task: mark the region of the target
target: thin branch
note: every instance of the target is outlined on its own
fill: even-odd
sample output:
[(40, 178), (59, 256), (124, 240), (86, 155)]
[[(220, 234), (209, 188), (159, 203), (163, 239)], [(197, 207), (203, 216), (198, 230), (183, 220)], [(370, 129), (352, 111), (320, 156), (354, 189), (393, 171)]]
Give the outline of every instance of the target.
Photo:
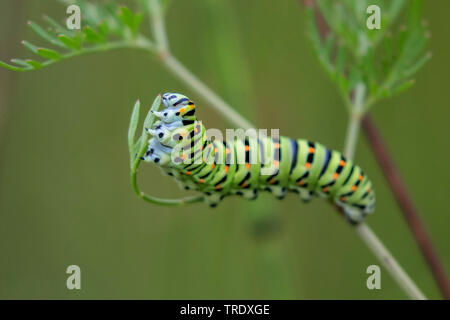
[(355, 89), (355, 93), (354, 102), (351, 106), (351, 111), (349, 114), (349, 123), (347, 127), (346, 142), (344, 149), (344, 153), (348, 158), (353, 159), (357, 143), (361, 121), (361, 112), (364, 107), (364, 104), (366, 88), (363, 83), (358, 83)]
[[(393, 278), (411, 299), (420, 300), (424, 300), (426, 299), (424, 295), (413, 281), (399, 264), (393, 256), (369, 227), (364, 223), (360, 223), (355, 226), (355, 231), (388, 271)], [(365, 84), (359, 83), (356, 87), (353, 97), (350, 112), (350, 116), (344, 148), (344, 155), (349, 159), (353, 159), (354, 153), (355, 152), (361, 124), (361, 111), (364, 107), (365, 93)]]
[(370, 114), (366, 114), (362, 123), (364, 132), (374, 154), (382, 171), (401, 210), (422, 253), (431, 269), (433, 276), (441, 291), (445, 299), (450, 299), (450, 288), (446, 273), (437, 253), (435, 250), (430, 237), (426, 230), (417, 210), (395, 165), (388, 151), (387, 147), (380, 134)]
[(420, 300), (426, 300), (426, 298), (413, 281), (393, 257), (391, 253), (387, 249), (374, 233), (367, 224), (361, 223), (354, 227), (356, 232), (374, 254), (383, 264), (399, 285), (411, 299)]
[(158, 45), (158, 49), (162, 52), (169, 52), (169, 44), (167, 35), (164, 22), (164, 17), (158, 0), (149, 0), (149, 5), (148, 5), (150, 13), (152, 16), (152, 30), (154, 35), (155, 41)]

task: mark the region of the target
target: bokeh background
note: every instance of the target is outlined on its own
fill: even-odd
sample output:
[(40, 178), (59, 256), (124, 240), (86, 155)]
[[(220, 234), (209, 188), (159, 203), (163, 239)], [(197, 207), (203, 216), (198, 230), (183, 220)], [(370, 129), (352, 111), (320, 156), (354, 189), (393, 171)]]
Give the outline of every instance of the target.
[[(63, 299), (93, 298), (184, 299), (400, 299), (407, 298), (386, 272), (382, 271), (382, 290), (369, 291), (366, 287), (366, 267), (378, 262), (353, 231), (326, 202), (317, 200), (306, 206), (293, 194), (281, 202), (264, 193), (254, 203), (228, 197), (216, 210), (199, 204), (180, 209), (153, 206), (137, 198), (130, 187), (126, 133), (133, 103), (139, 97), (147, 109), (158, 93), (168, 91), (183, 92), (197, 102), (199, 116), (207, 126), (224, 129), (232, 126), (205, 105), (203, 101), (170, 74), (153, 58), (142, 52), (122, 50), (78, 57), (35, 72), (16, 73), (0, 68), (0, 298)], [(332, 148), (342, 150), (347, 120), (345, 109), (335, 88), (316, 61), (305, 33), (305, 13), (298, 1), (174, 0), (168, 12), (167, 25), (172, 51), (187, 67), (260, 128), (281, 128), (281, 134), (319, 141)], [(432, 37), (430, 43), (434, 58), (416, 76), (417, 82), (413, 89), (374, 106), (373, 114), (448, 271), (450, 272), (448, 189), (450, 153), (448, 146), (448, 126), (450, 94), (448, 60), (450, 56), (448, 13), (450, 1), (426, 2), (424, 17), (429, 21)], [(367, 221), (429, 298), (440, 298), (439, 293), (363, 136), (358, 143), (356, 158), (373, 180), (377, 193), (377, 210)], [(10, 57), (24, 58), (28, 54), (20, 45), (21, 39), (38, 40), (25, 23), (29, 19), (40, 22), (43, 12), (63, 22), (66, 8), (57, 1), (2, 0), (0, 14), (0, 59), (8, 61)], [(162, 175), (160, 169), (144, 164), (140, 173), (141, 187), (149, 194), (172, 197), (185, 195), (172, 180)], [(82, 274), (82, 290), (69, 291), (66, 287), (66, 267), (72, 264), (80, 265)]]

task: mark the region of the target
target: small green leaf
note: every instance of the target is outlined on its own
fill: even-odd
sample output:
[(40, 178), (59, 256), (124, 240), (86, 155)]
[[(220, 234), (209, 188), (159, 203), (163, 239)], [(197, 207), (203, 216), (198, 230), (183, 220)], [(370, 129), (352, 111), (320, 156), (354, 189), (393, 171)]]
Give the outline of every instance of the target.
[(388, 94), (392, 95), (395, 95), (400, 93), (412, 87), (415, 83), (414, 79), (412, 79), (410, 80), (405, 82), (392, 89), (390, 93)]
[(50, 17), (46, 15), (44, 15), (43, 18), (57, 33), (67, 35), (65, 36), (69, 36), (73, 35), (73, 32), (70, 31), (62, 26)]
[(159, 108), (161, 104), (161, 95), (158, 95), (155, 99), (149, 112), (146, 117), (145, 121), (144, 122), (144, 131), (145, 129), (145, 128), (149, 128), (152, 126), (154, 118), (153, 113), (150, 111), (157, 111)]
[(147, 147), (148, 139), (147, 140), (148, 134), (145, 128), (151, 128), (153, 125), (155, 118), (155, 116), (152, 111), (157, 111), (159, 108), (161, 104), (161, 95), (159, 94), (155, 99), (153, 103), (151, 108), (147, 114), (146, 118), (145, 118), (141, 137), (140, 141), (140, 145), (138, 153), (142, 153), (145, 149)]
[(39, 35), (46, 40), (54, 45), (58, 46), (63, 47), (63, 44), (60, 43), (55, 36), (46, 31), (37, 24), (32, 21), (28, 21), (28, 25)]
[(35, 46), (27, 41), (23, 40), (25, 41), (22, 41), (22, 44), (26, 47), (31, 51), (37, 54), (38, 54), (38, 47)]
[(133, 163), (134, 153), (134, 149), (133, 151), (134, 145), (134, 140), (137, 127), (139, 119), (140, 104), (140, 100), (137, 100), (134, 107), (130, 120), (130, 122), (128, 132), (128, 143), (131, 160)]
[(11, 59), (11, 63), (12, 62), (20, 66), (25, 67), (29, 67), (29, 65), (25, 60), (19, 59)]
[(56, 51), (51, 49), (43, 48), (38, 48), (37, 51), (38, 54), (43, 57), (52, 60), (57, 60), (61, 59), (61, 55)]
[(89, 26), (87, 26), (83, 28), (83, 32), (85, 35), (85, 40), (89, 42), (96, 43), (103, 42), (107, 39), (97, 32), (92, 28)]
[(122, 20), (124, 24), (129, 25), (127, 26), (132, 27), (134, 23), (134, 15), (132, 11), (128, 8), (124, 6), (120, 8), (120, 12), (121, 20)]
[(135, 160), (139, 160), (141, 159), (136, 159), (139, 154), (139, 153), (142, 143), (143, 140), (147, 140), (145, 136), (140, 136), (132, 146), (130, 150), (131, 154), (130, 152), (131, 167), (132, 166)]
[(27, 68), (23, 68), (11, 65), (4, 62), (0, 61), (0, 66), (1, 66), (7, 69), (14, 71), (26, 71)]
[(109, 29), (108, 25), (106, 21), (102, 21), (97, 27), (98, 30), (101, 36), (103, 36), (105, 38), (107, 37), (109, 30)]
[(139, 14), (134, 14), (129, 8), (125, 7), (121, 7), (119, 16), (124, 25), (125, 25), (134, 33), (132, 34), (136, 34), (143, 17), (143, 15), (138, 13)]
[(42, 64), (39, 62), (34, 60), (28, 59), (25, 61), (32, 67), (34, 68), (32, 69), (37, 69), (42, 68)]
[(81, 44), (77, 41), (63, 34), (60, 34), (59, 36), (58, 34), (58, 38), (67, 48), (76, 50), (80, 50), (81, 48)]
[(404, 71), (403, 76), (407, 78), (410, 77), (420, 69), (423, 65), (430, 60), (432, 56), (431, 52), (428, 52), (422, 57), (414, 64), (406, 70)]

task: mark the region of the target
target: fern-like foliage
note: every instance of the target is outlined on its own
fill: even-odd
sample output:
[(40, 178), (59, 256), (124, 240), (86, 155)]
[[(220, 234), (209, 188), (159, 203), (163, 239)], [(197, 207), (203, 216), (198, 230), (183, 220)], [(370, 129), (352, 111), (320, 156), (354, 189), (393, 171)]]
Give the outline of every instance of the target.
[(151, 44), (148, 40), (139, 34), (139, 28), (143, 17), (141, 13), (134, 14), (129, 8), (123, 6), (121, 7), (113, 3), (93, 4), (85, 0), (71, 1), (62, 0), (63, 3), (70, 4), (76, 4), (80, 7), (82, 14), (82, 29), (72, 31), (67, 28), (48, 16), (44, 16), (43, 18), (47, 26), (43, 27), (32, 21), (28, 22), (29, 27), (38, 35), (48, 43), (44, 46), (37, 46), (27, 41), (22, 41), (23, 45), (41, 60), (31, 59), (12, 59), (10, 64), (0, 61), (0, 66), (16, 71), (27, 71), (39, 69), (65, 59), (82, 54), (126, 47), (143, 48), (149, 49)]
[[(425, 51), (429, 33), (425, 24), (421, 20), (422, 0), (416, 0), (322, 0), (317, 0), (317, 12), (311, 8), (308, 13), (308, 34), (312, 42), (315, 53), (320, 62), (337, 86), (344, 99), (349, 103), (349, 97), (358, 83), (363, 83), (367, 89), (367, 108), (377, 100), (392, 96), (410, 87), (413, 83), (412, 76), (430, 59), (431, 54)], [(379, 5), (381, 12), (381, 29), (370, 30), (366, 25), (367, 14), (366, 9), (373, 4)], [(318, 12), (324, 18), (327, 30), (326, 35), (321, 34)], [(402, 13), (405, 8), (408, 14), (403, 20)]]

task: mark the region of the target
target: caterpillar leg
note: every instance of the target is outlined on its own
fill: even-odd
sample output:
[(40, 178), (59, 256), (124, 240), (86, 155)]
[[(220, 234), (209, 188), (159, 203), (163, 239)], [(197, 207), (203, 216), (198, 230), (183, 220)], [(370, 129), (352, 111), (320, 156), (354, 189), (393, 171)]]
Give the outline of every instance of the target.
[(306, 203), (311, 201), (312, 197), (314, 196), (314, 192), (311, 191), (307, 189), (303, 188), (298, 188), (296, 189), (299, 195), (301, 200)]
[(213, 208), (217, 206), (221, 201), (224, 197), (224, 195), (220, 193), (211, 193), (207, 192), (209, 193), (205, 193), (205, 200), (204, 202), (209, 206)]
[(279, 186), (270, 186), (268, 187), (267, 187), (274, 196), (278, 199), (283, 199), (286, 195), (287, 191), (285, 187)]
[(241, 195), (244, 198), (248, 200), (253, 200), (257, 198), (258, 196), (258, 190), (254, 189), (241, 189), (243, 190), (238, 190), (233, 192), (233, 194)]
[(360, 209), (349, 205), (341, 205), (342, 208), (346, 217), (350, 222), (357, 223), (361, 222), (367, 214), (368, 213), (366, 213)]

